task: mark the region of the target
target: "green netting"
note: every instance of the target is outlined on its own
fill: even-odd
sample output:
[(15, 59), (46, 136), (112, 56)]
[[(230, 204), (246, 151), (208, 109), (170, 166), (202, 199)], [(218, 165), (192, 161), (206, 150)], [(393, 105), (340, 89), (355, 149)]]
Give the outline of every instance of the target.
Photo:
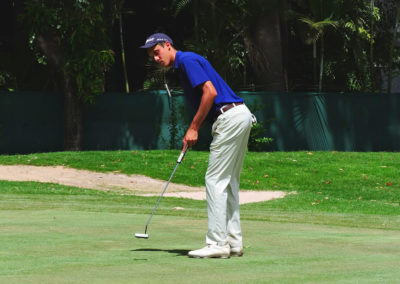
[[(323, 94), (299, 93), (243, 92), (238, 94), (245, 99), (246, 103), (265, 127), (263, 135), (275, 139), (266, 149), (271, 151), (314, 150), (361, 151), (400, 151), (400, 96), (396, 94), (353, 94), (331, 93)], [(180, 148), (182, 138), (194, 113), (185, 103), (184, 97), (178, 94), (169, 99), (165, 91), (151, 91), (127, 94), (117, 93), (107, 93), (98, 96), (95, 104), (84, 106), (84, 133), (83, 150), (150, 149)], [(60, 95), (47, 93), (10, 92), (0, 94), (0, 153), (20, 153), (58, 151), (63, 150), (63, 100)], [(207, 123), (200, 132), (200, 138), (196, 149), (206, 150), (211, 139), (210, 131), (211, 123)]]

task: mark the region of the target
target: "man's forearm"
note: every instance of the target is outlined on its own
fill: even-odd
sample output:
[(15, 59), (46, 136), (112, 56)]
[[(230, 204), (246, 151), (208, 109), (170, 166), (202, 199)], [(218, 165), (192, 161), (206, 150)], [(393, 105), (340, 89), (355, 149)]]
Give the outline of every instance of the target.
[(190, 129), (197, 131), (200, 129), (204, 122), (214, 103), (215, 98), (217, 94), (215, 89), (211, 82), (209, 81), (208, 81), (203, 84), (202, 89), (203, 93), (199, 108), (195, 116), (192, 121), (191, 126), (190, 124)]
[(187, 144), (190, 148), (197, 142), (198, 138), (198, 131), (204, 122), (208, 114), (214, 103), (215, 98), (217, 93), (211, 81), (207, 81), (201, 86), (203, 94), (201, 100), (200, 105), (196, 114), (192, 121), (192, 122), (183, 140), (183, 149)]

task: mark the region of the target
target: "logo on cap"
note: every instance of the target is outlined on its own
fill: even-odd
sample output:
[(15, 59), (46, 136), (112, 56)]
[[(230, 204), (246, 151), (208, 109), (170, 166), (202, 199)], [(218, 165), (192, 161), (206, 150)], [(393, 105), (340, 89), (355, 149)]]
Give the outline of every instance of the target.
[(145, 45), (141, 46), (141, 48), (148, 48), (153, 46), (158, 43), (163, 42), (169, 41), (172, 45), (173, 44), (172, 40), (167, 35), (163, 34), (153, 34), (146, 40)]

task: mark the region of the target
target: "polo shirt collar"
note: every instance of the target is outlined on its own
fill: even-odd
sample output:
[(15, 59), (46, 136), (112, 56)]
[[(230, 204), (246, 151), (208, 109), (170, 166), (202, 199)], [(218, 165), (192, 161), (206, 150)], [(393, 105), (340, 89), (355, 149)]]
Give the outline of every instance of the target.
[(176, 55), (175, 56), (174, 68), (177, 69), (179, 68), (179, 64), (180, 56), (182, 52), (181, 51), (177, 51)]

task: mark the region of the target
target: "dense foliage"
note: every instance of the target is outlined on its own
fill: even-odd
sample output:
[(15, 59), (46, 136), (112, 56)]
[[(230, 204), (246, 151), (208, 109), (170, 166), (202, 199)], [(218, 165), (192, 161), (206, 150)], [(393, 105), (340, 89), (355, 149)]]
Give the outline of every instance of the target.
[(108, 46), (110, 42), (107, 32), (108, 23), (104, 9), (104, 5), (103, 1), (79, 1), (71, 0), (69, 1), (34, 1), (25, 3), (25, 9), (21, 17), (29, 32), (29, 39), (32, 50), (36, 51), (35, 54), (39, 63), (46, 64), (50, 63), (54, 65), (61, 71), (70, 75), (75, 82), (78, 96), (84, 100), (93, 100), (93, 95), (104, 91), (104, 85), (105, 73), (110, 67), (114, 61), (113, 51)]
[[(394, 0), (381, 1), (377, 0), (329, 0), (273, 1), (250, 0), (158, 0), (157, 5), (127, 1), (100, 0), (92, 1), (81, 0), (59, 1), (25, 1), (24, 8), (14, 0), (7, 3), (11, 17), (25, 19), (24, 24), (11, 25), (6, 37), (1, 37), (0, 54), (5, 66), (0, 66), (0, 84), (3, 88), (22, 90), (57, 88), (44, 79), (36, 80), (38, 85), (26, 84), (11, 62), (7, 62), (7, 56), (20, 50), (3, 48), (11, 45), (20, 28), (25, 34), (25, 42), (29, 42), (29, 49), (36, 62), (31, 68), (43, 71), (50, 58), (38, 50), (35, 32), (46, 29), (56, 35), (66, 55), (64, 66), (69, 73), (74, 75), (80, 93), (89, 95), (104, 90), (104, 73), (111, 66), (106, 82), (106, 91), (123, 91), (125, 86), (121, 54), (120, 36), (123, 35), (126, 48), (128, 78), (135, 90), (146, 88), (160, 88), (165, 80), (165, 73), (147, 61), (146, 55), (137, 48), (150, 33), (161, 31), (170, 34), (179, 49), (192, 50), (206, 56), (226, 80), (236, 89), (291, 91), (326, 91), (345, 92), (352, 91), (371, 92), (382, 91), (382, 81), (388, 81), (384, 91), (390, 91), (390, 84), (400, 63), (398, 48), (397, 33), (400, 11), (400, 3)], [(125, 12), (124, 25), (118, 28), (119, 21), (114, 22), (116, 11), (134, 11), (128, 16)], [(174, 76), (167, 72), (167, 79), (174, 85)], [(19, 68), (25, 63), (18, 60)], [(113, 64), (114, 53), (116, 60)]]

